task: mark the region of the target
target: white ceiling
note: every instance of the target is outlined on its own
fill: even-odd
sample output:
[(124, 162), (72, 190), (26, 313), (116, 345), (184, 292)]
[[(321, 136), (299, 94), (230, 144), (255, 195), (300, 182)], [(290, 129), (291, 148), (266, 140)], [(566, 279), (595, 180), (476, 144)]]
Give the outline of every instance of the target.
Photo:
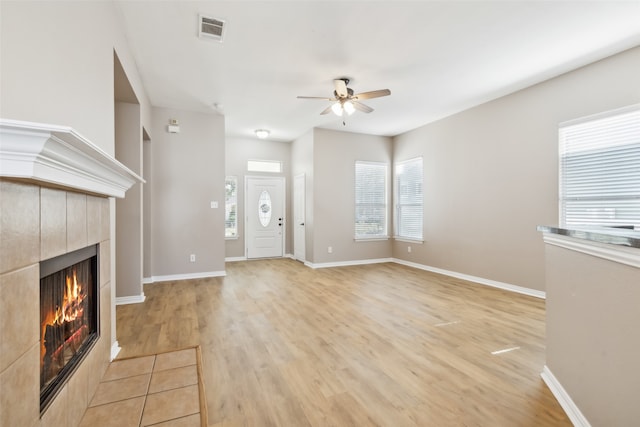
[[(448, 1), (180, 1), (118, 1), (128, 39), (150, 101), (155, 106), (215, 113), (214, 103), (220, 105), (225, 118), (227, 137), (254, 137), (253, 130), (260, 128), (272, 130), (270, 139), (290, 141), (314, 127), (393, 136), (544, 80), (640, 44), (640, 1), (472, 1), (468, 2)], [(334, 78), (349, 77), (355, 93), (388, 88), (392, 96), (364, 101), (376, 111), (369, 114), (357, 112), (342, 125), (342, 119), (332, 114), (319, 116), (329, 101), (296, 99), (297, 95), (332, 96)], [(227, 21), (224, 43), (197, 38), (199, 13)]]

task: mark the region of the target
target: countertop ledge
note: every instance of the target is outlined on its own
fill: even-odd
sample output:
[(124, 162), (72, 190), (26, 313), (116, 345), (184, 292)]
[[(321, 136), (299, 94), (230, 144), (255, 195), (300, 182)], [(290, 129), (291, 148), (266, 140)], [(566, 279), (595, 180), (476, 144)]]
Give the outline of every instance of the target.
[(640, 231), (631, 229), (605, 227), (603, 226), (581, 227), (564, 228), (549, 226), (538, 226), (537, 230), (542, 232), (560, 235), (602, 243), (622, 246), (640, 249)]

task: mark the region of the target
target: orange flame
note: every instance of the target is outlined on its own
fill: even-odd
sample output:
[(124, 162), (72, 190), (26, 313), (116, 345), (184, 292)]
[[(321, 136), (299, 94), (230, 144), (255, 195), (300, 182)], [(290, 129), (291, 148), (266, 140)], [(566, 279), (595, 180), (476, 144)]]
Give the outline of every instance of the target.
[(43, 362), (46, 350), (44, 342), (47, 325), (61, 325), (66, 322), (70, 322), (82, 316), (84, 311), (82, 306), (85, 296), (82, 292), (82, 284), (78, 283), (76, 270), (74, 268), (72, 276), (66, 276), (66, 285), (62, 304), (56, 306), (56, 308), (47, 314), (41, 325), (41, 366)]

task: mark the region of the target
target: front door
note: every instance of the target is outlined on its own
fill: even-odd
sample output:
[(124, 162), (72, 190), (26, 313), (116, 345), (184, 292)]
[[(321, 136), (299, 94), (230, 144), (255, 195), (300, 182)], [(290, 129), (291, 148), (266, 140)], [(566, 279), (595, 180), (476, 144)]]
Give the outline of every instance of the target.
[(247, 177), (245, 206), (246, 218), (246, 253), (248, 259), (256, 258), (277, 257), (283, 257), (285, 231), (284, 214), (285, 210), (284, 183), (284, 178), (269, 178)]

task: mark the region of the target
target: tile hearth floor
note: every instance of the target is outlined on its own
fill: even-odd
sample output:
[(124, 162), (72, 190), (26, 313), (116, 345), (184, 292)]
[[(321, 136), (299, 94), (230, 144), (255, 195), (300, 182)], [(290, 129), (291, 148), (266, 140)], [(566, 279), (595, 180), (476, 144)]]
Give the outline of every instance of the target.
[(116, 360), (110, 364), (97, 389), (80, 423), (81, 427), (109, 426), (120, 427), (164, 426), (187, 427), (198, 427), (206, 425), (206, 409), (206, 405), (201, 404), (204, 400), (201, 378), (199, 348), (196, 347), (154, 355)]

